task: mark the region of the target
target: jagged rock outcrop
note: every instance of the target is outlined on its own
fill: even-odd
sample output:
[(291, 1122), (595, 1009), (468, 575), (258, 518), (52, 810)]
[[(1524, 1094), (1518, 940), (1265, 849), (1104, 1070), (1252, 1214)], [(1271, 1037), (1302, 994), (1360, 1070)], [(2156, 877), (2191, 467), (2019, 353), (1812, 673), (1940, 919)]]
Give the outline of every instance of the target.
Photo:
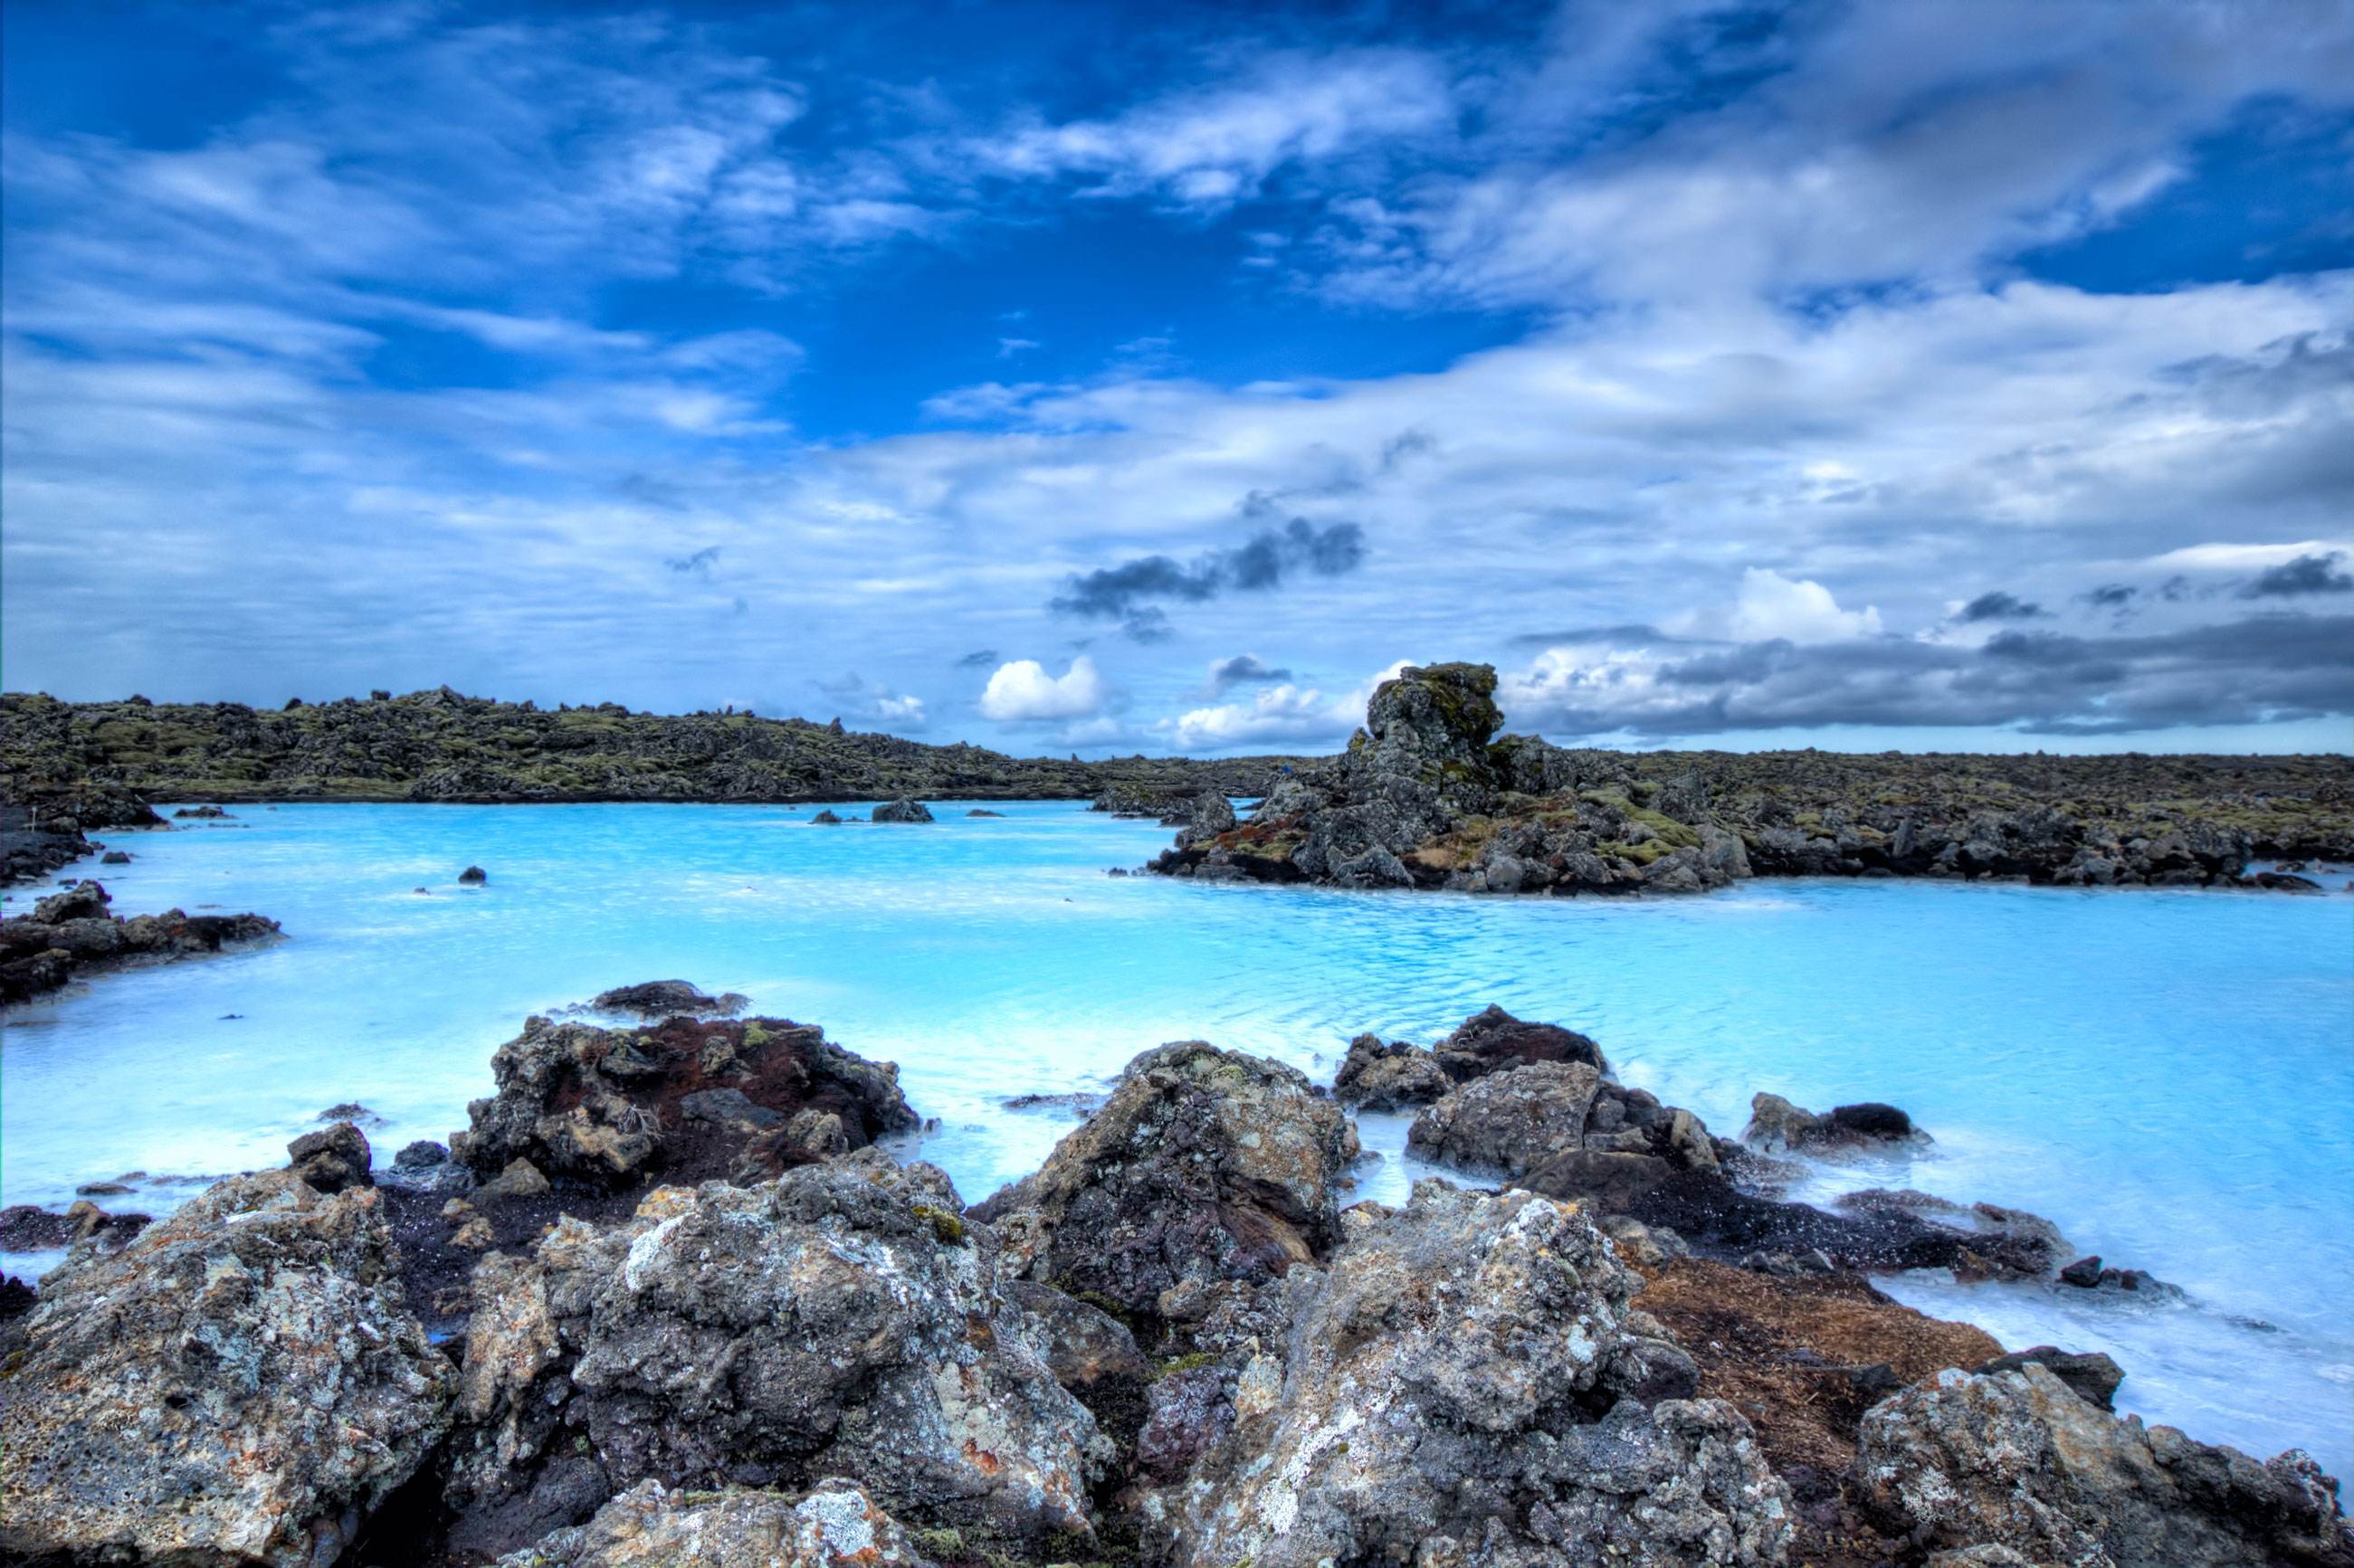
[(2172, 1428), (2111, 1415), (2080, 1396), (2040, 1362), (1987, 1375), (1947, 1370), (1876, 1405), (1863, 1419), (1855, 1473), (1870, 1505), (1922, 1546), (1950, 1551), (1999, 1544), (2033, 1560), (2111, 1568), (2261, 1568), (2354, 1564), (2354, 1540), (2330, 1485), (2307, 1457), (2295, 1450), (2262, 1464), (2235, 1450), (2196, 1443)]
[(644, 1031), (612, 1030), (535, 1017), (493, 1056), (496, 1095), (470, 1105), (470, 1129), (451, 1137), (451, 1154), (486, 1179), (523, 1160), (545, 1177), (614, 1188), (630, 1186), (660, 1171), (669, 1180), (693, 1181), (738, 1174), (755, 1177), (867, 1145), (876, 1138), (917, 1124), (898, 1088), (896, 1065), (871, 1063), (824, 1040), (822, 1028), (774, 1018), (726, 1021), (673, 1016)]
[(1194, 1042), (1181, 1042), (1142, 1054), (1130, 1063), (1106, 1105), (1057, 1144), (1043, 1168), (976, 1206), (975, 1216), (1001, 1226), (1014, 1272), (1107, 1298), (1135, 1313), (1154, 1313), (1163, 1292), (1185, 1280), (1259, 1280), (1325, 1254), (1341, 1237), (1337, 1191), (1359, 1150), (1352, 1127), (1336, 1104), (1288, 1065)]
[(296, 1138), (287, 1145), (292, 1172), (319, 1192), (329, 1193), (372, 1185), (372, 1150), (364, 1134), (350, 1121), (338, 1121), (328, 1127)]
[(416, 1472), (448, 1425), (455, 1374), (401, 1303), (378, 1193), (366, 1187), (325, 1195), (285, 1170), (228, 1179), (112, 1254), (84, 1246), (48, 1277), (0, 1387), (0, 1444), (7, 1454), (8, 1482), (0, 1504), (0, 1553), (13, 1560), (263, 1564), (292, 1568), (333, 1563), (368, 1513)]
[(1602, 1079), (1596, 1068), (1581, 1064), (1545, 1063), (1488, 1075), (1453, 1090), (1421, 1113), (1409, 1129), (1408, 1149), (1419, 1158), (1469, 1171), (1520, 1176), (1565, 1152), (1584, 1148), (1585, 1122)]
[(878, 823), (930, 823), (936, 821), (928, 807), (919, 800), (902, 797), (877, 806), (871, 812), (871, 821)]
[(1377, 688), (1346, 755), (1283, 775), (1248, 822), (1211, 835), (1189, 831), (1154, 863), (1165, 874), (1218, 880), (1310, 880), (1344, 886), (1440, 888), (1485, 894), (1701, 892), (1755, 875), (1894, 875), (2020, 879), (2062, 885), (2266, 885), (2242, 875), (2252, 856), (2354, 858), (2354, 764), (2343, 758), (2059, 758), (1749, 754), (1628, 754), (1559, 748), (1533, 736), (1499, 736), (1493, 668), (1457, 663), (1408, 668)]
[(732, 1489), (715, 1493), (677, 1492), (648, 1479), (607, 1504), (586, 1524), (554, 1533), (530, 1547), (501, 1558), (496, 1568), (933, 1568), (905, 1531), (854, 1481), (830, 1477), (797, 1499), (771, 1491)]
[(1627, 1304), (1633, 1282), (1589, 1221), (1570, 1208), (1522, 1192), (1487, 1196), (1426, 1181), (1405, 1210), (1370, 1216), (1323, 1270), (1300, 1269), (1282, 1288), (1294, 1326), (1259, 1339), (1233, 1379), (1227, 1430), (1184, 1477), (1145, 1499), (1139, 1529), (1147, 1556), (1177, 1568), (1313, 1568), (1319, 1563), (1734, 1564), (1778, 1563), (1790, 1530), (1788, 1493), (1766, 1466), (1747, 1423), (1729, 1404), (1692, 1398), (1693, 1363)]
[(741, 1485), (805, 1487), (826, 1476), (852, 1476), (898, 1517), (937, 1525), (966, 1525), (1016, 1542), (1087, 1530), (1087, 1478), (1102, 1457), (1092, 1417), (1056, 1381), (1019, 1307), (999, 1288), (998, 1238), (958, 1217), (960, 1202), (946, 1177), (929, 1166), (898, 1167), (876, 1150), (797, 1170), (761, 1186), (656, 1190), (628, 1223), (602, 1231), (566, 1217), (529, 1257), (487, 1258), (478, 1275), (448, 1498), (461, 1517), (451, 1541), (465, 1550), (508, 1550), (582, 1518), (613, 1494), (649, 1478), (677, 1488), (719, 1475)]
[(1334, 1082), (1334, 1097), (1343, 1104), (1363, 1110), (1394, 1110), (1427, 1104), (1448, 1092), (1454, 1084), (1430, 1050), (1403, 1042), (1385, 1042), (1368, 1033), (1353, 1038)]
[(180, 909), (122, 918), (109, 914), (111, 896), (97, 881), (87, 880), (39, 900), (31, 915), (0, 920), (0, 1001), (16, 1003), (58, 988), (78, 976), (133, 964), (165, 961), (221, 951), (225, 947), (259, 941), (281, 934), (278, 923), (257, 915), (189, 916)]

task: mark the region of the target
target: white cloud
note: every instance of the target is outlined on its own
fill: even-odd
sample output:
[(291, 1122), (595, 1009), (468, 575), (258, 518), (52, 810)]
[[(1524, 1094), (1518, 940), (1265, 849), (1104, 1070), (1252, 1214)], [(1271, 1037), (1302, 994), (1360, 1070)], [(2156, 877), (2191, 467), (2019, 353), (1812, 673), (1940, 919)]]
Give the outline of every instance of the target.
[[(1752, 567), (1744, 571), (1736, 601), (1722, 620), (1723, 634), (1744, 641), (1782, 639), (1799, 643), (1827, 642), (1880, 634), (1883, 629), (1878, 609), (1868, 606), (1858, 611), (1841, 610), (1829, 588), (1811, 579), (1791, 579), (1771, 569)], [(1708, 625), (1709, 617), (1690, 618), (1679, 624), (1682, 630), (1699, 630)]]
[(1354, 689), (1335, 694), (1287, 682), (1260, 691), (1250, 701), (1203, 705), (1154, 726), (1180, 752), (1208, 752), (1255, 745), (1329, 743), (1345, 737), (1363, 723), (1373, 689), (1383, 682), (1394, 678), (1408, 662), (1401, 659)]
[(1027, 659), (1002, 663), (990, 677), (978, 704), (983, 716), (1000, 723), (1032, 723), (1089, 718), (1100, 714), (1111, 696), (1110, 688), (1091, 657), (1083, 653), (1075, 658), (1062, 677), (1050, 676), (1041, 663)]
[(2309, 540), (2294, 544), (2209, 543), (2178, 548), (2152, 557), (2147, 564), (2154, 571), (2246, 572), (2281, 566), (2304, 556), (2321, 555), (2351, 547), (2346, 541)]

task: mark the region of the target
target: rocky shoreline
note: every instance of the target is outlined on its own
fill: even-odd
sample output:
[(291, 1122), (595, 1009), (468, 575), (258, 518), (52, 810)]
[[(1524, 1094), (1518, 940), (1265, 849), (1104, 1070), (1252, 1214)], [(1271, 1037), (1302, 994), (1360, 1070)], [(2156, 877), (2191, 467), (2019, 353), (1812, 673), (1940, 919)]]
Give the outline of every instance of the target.
[(1365, 723), (1341, 756), (1286, 772), (1246, 822), (1205, 807), (1151, 866), (1164, 875), (1518, 895), (1705, 892), (1755, 876), (1916, 876), (2078, 886), (2223, 886), (2313, 892), (2319, 884), (2288, 870), (2248, 871), (2253, 861), (2354, 861), (2354, 758), (2328, 757), (1967, 757), (1801, 753), (1631, 753), (1562, 748), (1532, 736), (1501, 735), (1492, 666), (1458, 663), (1407, 668), (1373, 694)]
[(251, 913), (227, 916), (190, 915), (175, 907), (159, 914), (120, 917), (109, 913), (111, 896), (99, 881), (84, 878), (38, 900), (31, 914), (0, 919), (0, 1002), (12, 1004), (28, 1001), (94, 973), (210, 954), (276, 938), (281, 932), (278, 922)]
[[(1817, 1116), (1762, 1093), (1739, 1139), (1616, 1079), (1599, 1043), (1490, 1008), (1430, 1047), (1361, 1036), (1329, 1089), (1278, 1063), (1186, 1041), (1143, 1053), (1034, 1174), (970, 1205), (938, 1170), (893, 1152), (918, 1122), (896, 1074), (791, 1022), (669, 980), (608, 992), (598, 1004), (645, 1015), (632, 1027), (535, 1018), (493, 1058), (496, 1087), (446, 1145), (415, 1143), (381, 1166), (351, 1120), (296, 1139), (287, 1168), (227, 1179), (160, 1222), (7, 1210), (0, 1234), (54, 1221), (73, 1250), (38, 1292), (0, 1291), (0, 1554), (26, 1563), (623, 1565), (1136, 1563), (1145, 1568), (1765, 1564), (2160, 1568), (2354, 1564), (2336, 1485), (2297, 1452), (2263, 1462), (2111, 1411), (2119, 1368), (2045, 1346), (2018, 1351), (1893, 1303), (1870, 1276), (1903, 1266), (2115, 1289), (2034, 1215), (1896, 1192), (1822, 1211), (1779, 1198), (1794, 1153), (1928, 1139), (1894, 1107), (1861, 1103)], [(1352, 1108), (1413, 1112), (1412, 1148), (1461, 1177), (1421, 1181), (1401, 1207), (1348, 1198), (1362, 1159)]]

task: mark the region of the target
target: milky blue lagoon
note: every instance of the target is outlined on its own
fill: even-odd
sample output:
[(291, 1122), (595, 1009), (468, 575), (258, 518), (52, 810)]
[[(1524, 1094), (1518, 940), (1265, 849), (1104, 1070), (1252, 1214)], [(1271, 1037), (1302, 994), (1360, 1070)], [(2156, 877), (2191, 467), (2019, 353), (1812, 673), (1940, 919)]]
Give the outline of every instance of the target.
[[(2109, 1350), (2128, 1371), (2119, 1406), (2263, 1455), (2302, 1445), (2341, 1476), (2354, 1469), (2354, 899), (2185, 892), (2082, 893), (1905, 882), (1762, 883), (1708, 898), (1637, 902), (1520, 900), (1222, 886), (1103, 875), (1162, 848), (1168, 831), (1057, 803), (998, 804), (999, 821), (938, 801), (933, 827), (810, 826), (811, 808), (631, 805), (528, 807), (243, 806), (228, 823), (112, 837), (138, 859), (104, 872), (119, 912), (250, 908), (282, 921), (288, 940), (243, 954), (110, 976), (8, 1016), (0, 1118), (5, 1201), (53, 1203), (127, 1170), (188, 1178), (283, 1161), (282, 1144), (330, 1104), (356, 1099), (385, 1118), (378, 1150), (462, 1127), (467, 1099), (490, 1092), (489, 1055), (523, 1021), (620, 983), (673, 976), (750, 995), (757, 1010), (816, 1022), (862, 1054), (897, 1060), (910, 1101), (941, 1124), (920, 1146), (973, 1199), (1034, 1167), (1072, 1121), (1065, 1112), (1003, 1108), (1006, 1097), (1101, 1087), (1138, 1049), (1190, 1035), (1282, 1058), (1327, 1081), (1353, 1033), (1429, 1041), (1488, 1001), (1594, 1033), (1624, 1075), (1735, 1134), (1758, 1088), (1817, 1107), (1869, 1097), (1900, 1103), (1937, 1136), (1934, 1150), (1901, 1162), (1823, 1168), (1809, 1193), (1889, 1183), (2030, 1208), (2055, 1219), (2077, 1246), (2183, 1285), (2188, 1308), (1908, 1276), (1888, 1288), (1927, 1311), (1984, 1323), (2008, 1343)], [(1401, 1118), (1367, 1118), (1364, 1195), (1397, 1199), (1410, 1176)], [(190, 1189), (164, 1182), (112, 1202), (153, 1209)], [(489, 869), (486, 889), (458, 887), (467, 863)]]

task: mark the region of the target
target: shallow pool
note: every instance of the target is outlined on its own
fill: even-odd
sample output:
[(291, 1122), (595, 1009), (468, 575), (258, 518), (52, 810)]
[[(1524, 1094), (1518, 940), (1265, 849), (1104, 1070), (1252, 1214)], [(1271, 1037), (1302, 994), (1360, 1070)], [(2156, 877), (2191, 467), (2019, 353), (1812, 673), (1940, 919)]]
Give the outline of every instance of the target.
[[(2342, 1475), (2354, 1460), (2354, 899), (2201, 892), (2076, 892), (1912, 882), (1762, 883), (1706, 898), (1633, 902), (1524, 900), (1205, 885), (1102, 873), (1150, 858), (1168, 831), (1058, 803), (991, 804), (1002, 819), (937, 801), (934, 826), (810, 826), (811, 806), (238, 806), (229, 821), (116, 837), (135, 863), (104, 869), (119, 911), (252, 909), (282, 921), (288, 939), (261, 950), (111, 976), (8, 1017), (0, 1108), (0, 1183), (7, 1202), (53, 1202), (127, 1171), (190, 1177), (282, 1161), (282, 1144), (331, 1104), (356, 1099), (385, 1118), (380, 1148), (462, 1127), (466, 1100), (490, 1091), (489, 1055), (524, 1020), (623, 982), (673, 976), (750, 995), (758, 1010), (821, 1023), (848, 1048), (899, 1062), (910, 1101), (942, 1125), (921, 1148), (973, 1199), (1034, 1167), (1072, 1121), (1053, 1111), (1004, 1109), (1008, 1096), (1101, 1086), (1140, 1048), (1190, 1035), (1280, 1057), (1326, 1079), (1355, 1032), (1429, 1041), (1488, 1001), (1595, 1034), (1624, 1075), (1737, 1133), (1752, 1092), (1769, 1088), (1817, 1107), (1867, 1097), (1903, 1105), (1937, 1139), (1925, 1155), (1890, 1166), (1827, 1168), (1818, 1189), (1899, 1181), (2047, 1213), (2078, 1246), (2183, 1285), (2194, 1305), (2141, 1309), (2070, 1293), (1908, 1277), (1891, 1289), (1927, 1309), (1981, 1321), (2008, 1341), (2109, 1349), (2129, 1371), (2119, 1405), (2263, 1454), (2303, 1445)], [(1401, 1195), (1403, 1122), (1381, 1118), (1361, 1192)], [(481, 890), (455, 882), (469, 863), (490, 873)], [(182, 1188), (118, 1201), (152, 1207)]]

